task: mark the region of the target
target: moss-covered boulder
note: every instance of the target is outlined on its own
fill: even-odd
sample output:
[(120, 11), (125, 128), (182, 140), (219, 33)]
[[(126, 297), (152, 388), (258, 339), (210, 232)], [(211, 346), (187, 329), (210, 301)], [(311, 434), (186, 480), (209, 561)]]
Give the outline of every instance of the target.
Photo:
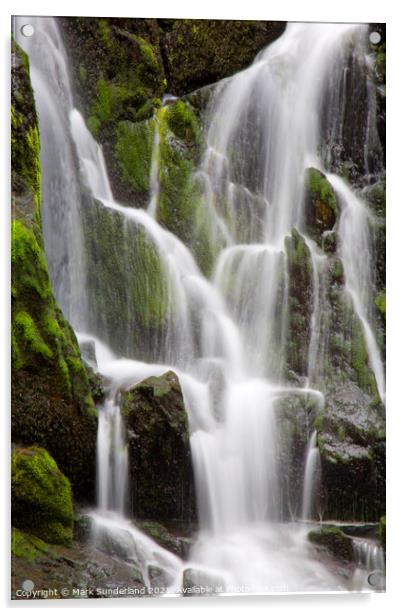
[(338, 528), (334, 526), (327, 526), (329, 527), (324, 527), (319, 530), (314, 530), (309, 532), (308, 537), (309, 540), (316, 545), (326, 549), (330, 553), (338, 559), (342, 561), (350, 562), (354, 560), (353, 539), (345, 534)]
[(129, 450), (130, 483), (132, 515), (135, 517), (159, 521), (177, 520), (188, 521), (194, 520), (196, 515), (195, 492), (189, 437), (188, 420), (181, 389), (177, 376), (171, 371), (160, 377), (150, 377), (122, 395), (122, 413), (127, 427)]
[(12, 227), (11, 231), (12, 353), (12, 440), (25, 445), (37, 444), (46, 448), (55, 458), (63, 471), (71, 480), (75, 495), (91, 499), (94, 492), (94, 456), (97, 426), (96, 413), (86, 373), (75, 336), (54, 299), (50, 282), (41, 229), (40, 154), (38, 124), (29, 74), (28, 57), (13, 42), (12, 59), (12, 106), (11, 125), (12, 147)]
[(305, 181), (305, 222), (308, 233), (321, 245), (322, 234), (326, 231), (330, 231), (335, 225), (337, 214), (337, 206), (335, 194), (331, 185), (324, 174), (316, 169), (311, 167), (306, 170)]
[(287, 347), (287, 361), (289, 369), (301, 375), (306, 375), (308, 368), (308, 355), (311, 332), (311, 317), (313, 306), (313, 265), (310, 251), (304, 239), (297, 230), (293, 229), (291, 235), (285, 238), (285, 246), (287, 258), (288, 278), (288, 298), (289, 321)]
[(72, 541), (73, 533), (73, 507), (71, 487), (68, 480), (59, 469), (54, 459), (44, 449), (36, 447), (16, 448), (12, 455), (11, 479), (12, 499), (12, 520), (13, 526), (31, 533), (49, 543), (62, 544), (68, 544)]

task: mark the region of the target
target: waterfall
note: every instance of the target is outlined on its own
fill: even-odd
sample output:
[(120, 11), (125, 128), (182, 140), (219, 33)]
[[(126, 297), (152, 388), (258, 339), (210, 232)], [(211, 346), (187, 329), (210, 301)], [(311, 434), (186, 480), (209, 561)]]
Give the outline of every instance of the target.
[(385, 381), (383, 364), (378, 344), (375, 338), (372, 322), (373, 292), (373, 277), (372, 254), (370, 226), (370, 219), (373, 218), (364, 202), (356, 196), (346, 182), (337, 176), (331, 176), (331, 181), (341, 200), (342, 210), (339, 232), (341, 240), (341, 253), (345, 271), (346, 287), (352, 298), (355, 311), (361, 321), (366, 341), (370, 365), (375, 376), (379, 394), (384, 402), (385, 396)]
[[(43, 225), (46, 250), (56, 297), (82, 340), (95, 340), (98, 369), (111, 383), (106, 401), (99, 411), (98, 452), (98, 509), (93, 518), (100, 539), (105, 531), (144, 561), (144, 572), (152, 561), (168, 569), (172, 587), (178, 586), (184, 563), (150, 541), (124, 517), (127, 474), (125, 435), (119, 408), (119, 391), (172, 368), (179, 377), (189, 418), (191, 446), (199, 506), (200, 533), (189, 557), (194, 567), (212, 572), (224, 580), (226, 592), (262, 592), (343, 589), (343, 582), (312, 555), (304, 528), (285, 519), (280, 502), (283, 480), (279, 465), (281, 429), (276, 403), (291, 393), (299, 399), (311, 395), (323, 400), (316, 375), (321, 327), (320, 283), (321, 261), (327, 257), (313, 246), (313, 306), (306, 386), (289, 386), (286, 374), (286, 333), (288, 314), (288, 277), (284, 242), (296, 226), (310, 247), (313, 241), (304, 232), (304, 179), (306, 167), (325, 168), (320, 156), (320, 121), (326, 83), (344, 64), (346, 49), (365, 35), (364, 26), (325, 24), (289, 24), (284, 35), (260, 53), (250, 67), (218, 85), (208, 113), (205, 151), (197, 173), (203, 187), (203, 206), (211, 221), (213, 236), (223, 242), (210, 280), (202, 274), (189, 248), (157, 222), (160, 133), (155, 121), (148, 210), (122, 206), (114, 200), (101, 147), (95, 141), (73, 103), (65, 53), (55, 21), (49, 18), (32, 18), (36, 33), (30, 42), (18, 39), (29, 53), (41, 129), (43, 184)], [(167, 307), (163, 332), (147, 339), (146, 353), (132, 343), (134, 306), (128, 294), (120, 325), (125, 351), (119, 354), (108, 349), (114, 336), (103, 313), (89, 309), (83, 212), (86, 208), (114, 218), (122, 228), (123, 245), (119, 247), (128, 263), (133, 254), (133, 240), (140, 234), (156, 254)], [(330, 177), (343, 205), (339, 231), (347, 287), (366, 335), (371, 364), (381, 395), (384, 389), (381, 361), (372, 328), (365, 289), (370, 279), (366, 211), (346, 184), (335, 175)], [(314, 431), (307, 447), (304, 475), (303, 518), (312, 517), (314, 486), (319, 457)], [(127, 286), (134, 270), (112, 273)], [(82, 201), (85, 191), (90, 193), (90, 203)]]
[(367, 589), (374, 588), (377, 590), (385, 590), (385, 560), (383, 548), (375, 541), (358, 538), (353, 538), (353, 546), (357, 567), (354, 574), (355, 582)]
[(320, 466), (320, 456), (317, 444), (317, 432), (314, 431), (309, 440), (306, 455), (304, 475), (303, 488), (302, 511), (302, 520), (311, 520), (315, 512), (315, 500), (317, 485), (319, 480)]

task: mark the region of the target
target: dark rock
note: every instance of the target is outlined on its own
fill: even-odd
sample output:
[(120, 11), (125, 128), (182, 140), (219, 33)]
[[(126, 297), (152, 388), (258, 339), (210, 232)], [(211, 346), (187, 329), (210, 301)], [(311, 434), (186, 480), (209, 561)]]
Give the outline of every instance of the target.
[(105, 385), (104, 380), (100, 374), (95, 372), (91, 367), (87, 365), (86, 367), (88, 378), (89, 384), (91, 391), (92, 397), (96, 405), (97, 404), (102, 404), (105, 400)]
[(176, 520), (193, 521), (196, 515), (195, 490), (188, 429), (188, 419), (178, 378), (172, 371), (161, 376), (149, 378), (122, 395), (122, 414), (125, 420), (128, 434), (131, 496), (130, 508), (133, 516), (159, 521)]
[(304, 239), (297, 230), (293, 228), (292, 235), (285, 238), (285, 246), (286, 250), (289, 281), (288, 286), (288, 298), (289, 322), (287, 348), (288, 369), (300, 375), (306, 375), (308, 367), (307, 363), (310, 338), (310, 331), (311, 315), (313, 303), (313, 278), (312, 261), (310, 251)]
[(353, 542), (352, 538), (349, 537), (338, 528), (334, 526), (330, 527), (325, 527), (316, 531), (310, 531), (308, 535), (309, 540), (316, 545), (324, 548), (340, 560), (350, 562), (354, 560)]
[(227, 77), (245, 68), (252, 63), (258, 52), (282, 34), (286, 26), (285, 22), (222, 20), (198, 20), (185, 19), (181, 20), (163, 20), (162, 26), (165, 33), (162, 42), (167, 60), (167, 69), (170, 79), (171, 91), (178, 95), (182, 95)]
[(375, 522), (383, 512), (385, 499), (385, 425), (384, 410), (381, 403), (373, 404), (373, 400), (354, 383), (350, 382), (338, 386), (327, 395), (325, 411), (319, 431), (318, 442), (321, 458), (323, 515), (327, 519), (359, 520)]

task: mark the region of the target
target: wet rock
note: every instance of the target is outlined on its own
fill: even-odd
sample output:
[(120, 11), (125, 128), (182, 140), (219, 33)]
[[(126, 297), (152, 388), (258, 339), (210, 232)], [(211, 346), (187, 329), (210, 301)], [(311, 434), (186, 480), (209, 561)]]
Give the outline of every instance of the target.
[(308, 233), (316, 240), (318, 244), (321, 244), (321, 237), (324, 232), (332, 230), (335, 224), (337, 216), (337, 206), (335, 194), (331, 185), (324, 174), (315, 168), (309, 168), (306, 170), (305, 187), (305, 220)]
[(90, 516), (86, 514), (80, 513), (76, 513), (74, 521), (74, 540), (80, 543), (88, 543), (90, 539), (91, 535), (92, 522)]
[(93, 370), (97, 370), (97, 366), (96, 355), (95, 345), (94, 341), (89, 340), (79, 343), (81, 353), (83, 361), (90, 366)]
[(192, 538), (181, 536), (183, 529), (179, 528), (176, 532), (168, 530), (166, 527), (158, 522), (152, 521), (142, 521), (136, 520), (135, 522), (136, 526), (153, 539), (161, 546), (171, 552), (172, 552), (181, 558), (185, 558), (188, 556), (190, 548), (193, 542)]
[(73, 536), (73, 504), (70, 484), (67, 478), (62, 474), (53, 458), (44, 449), (37, 447), (15, 448), (12, 457), (11, 493), (12, 503), (12, 524), (18, 528), (30, 532), (47, 542), (57, 544), (70, 544)]
[(151, 588), (160, 588), (158, 589), (166, 588), (169, 582), (169, 578), (164, 570), (157, 566), (148, 566), (148, 574)]
[[(16, 595), (16, 591), (21, 589), (22, 581), (28, 579), (34, 582), (35, 588), (42, 589), (51, 588), (57, 590), (58, 596), (46, 596), (42, 598), (92, 598), (116, 596), (112, 594), (117, 589), (132, 589), (131, 595), (143, 596), (147, 594), (140, 568), (136, 565), (125, 562), (114, 555), (109, 555), (97, 549), (90, 543), (86, 544), (73, 541), (70, 546), (50, 545), (36, 537), (20, 531), (13, 531), (12, 542), (12, 599), (22, 598)], [(128, 596), (122, 594), (117, 596)]]
[(308, 353), (310, 341), (310, 327), (313, 302), (313, 277), (311, 253), (304, 239), (297, 230), (293, 228), (291, 236), (285, 237), (285, 245), (287, 256), (289, 283), (288, 297), (289, 321), (287, 349), (288, 368), (300, 375), (306, 375), (308, 367)]
[(95, 404), (102, 404), (105, 400), (105, 383), (103, 377), (98, 373), (94, 371), (91, 367), (87, 365), (86, 367), (88, 378), (89, 385), (91, 390), (92, 397)]
[(193, 568), (186, 568), (183, 573), (183, 596), (202, 595), (212, 595), (224, 592), (225, 586), (223, 579), (204, 571)]
[(162, 376), (148, 378), (122, 395), (122, 413), (126, 423), (128, 435), (130, 476), (131, 506), (134, 515), (147, 519), (160, 521), (169, 520), (194, 520), (196, 513), (194, 480), (189, 439), (188, 419), (178, 378), (173, 372), (168, 372)]
[(349, 537), (338, 528), (334, 526), (330, 527), (326, 527), (316, 531), (310, 531), (308, 535), (309, 540), (316, 545), (324, 548), (340, 560), (350, 562), (354, 560), (353, 542), (352, 538)]
[(385, 495), (385, 419), (383, 405), (379, 402), (375, 403), (371, 397), (352, 382), (348, 382), (335, 388), (326, 396), (326, 405), (319, 429), (318, 442), (321, 458), (322, 484), (322, 505), (325, 519), (359, 520), (376, 522), (383, 512)]

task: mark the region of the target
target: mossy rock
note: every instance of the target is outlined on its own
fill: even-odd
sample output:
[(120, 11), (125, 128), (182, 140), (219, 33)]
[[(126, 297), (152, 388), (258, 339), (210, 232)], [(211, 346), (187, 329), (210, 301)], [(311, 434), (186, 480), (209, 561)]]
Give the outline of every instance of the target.
[(321, 245), (322, 236), (324, 232), (332, 230), (336, 222), (337, 216), (337, 204), (334, 190), (324, 174), (318, 170), (311, 167), (306, 170), (305, 181), (305, 218), (306, 228), (309, 234)]
[(311, 320), (311, 315), (313, 303), (313, 270), (311, 254), (306, 242), (297, 229), (293, 229), (291, 235), (285, 238), (285, 246), (289, 281), (288, 288), (289, 325), (287, 347), (287, 361), (289, 369), (301, 375), (306, 375), (308, 368), (308, 353), (310, 340)]
[(149, 377), (122, 395), (122, 414), (126, 424), (128, 435), (131, 497), (132, 514), (141, 518), (160, 522), (178, 520), (189, 522), (195, 519), (196, 513), (194, 480), (190, 447), (188, 420), (180, 385), (176, 374), (170, 371), (160, 377)]
[(44, 449), (36, 447), (17, 448), (13, 451), (12, 460), (11, 488), (12, 492), (12, 523), (18, 528), (34, 534), (48, 543), (63, 544), (67, 545), (71, 543), (73, 535), (73, 505), (71, 488), (68, 479), (62, 474), (53, 458)]
[(51, 287), (41, 229), (40, 148), (37, 117), (30, 79), (28, 58), (14, 42), (12, 52), (12, 194), (11, 258), (12, 306), (12, 440), (25, 445), (36, 444), (43, 446), (54, 456), (63, 472), (70, 478), (76, 495), (90, 499), (94, 492), (94, 454), (97, 428), (96, 413), (86, 373), (74, 333), (56, 303)]
[(11, 537), (11, 553), (14, 558), (20, 558), (32, 562), (44, 554), (48, 554), (50, 550), (50, 545), (34, 535), (22, 531), (13, 527)]
[(316, 530), (310, 531), (308, 534), (308, 539), (316, 545), (324, 548), (339, 560), (348, 562), (352, 562), (354, 558), (353, 543), (352, 538), (346, 535), (338, 528), (334, 526), (329, 526)]
[[(141, 357), (148, 361), (154, 360), (151, 349), (160, 349), (163, 362), (163, 340), (170, 316), (175, 307), (170, 304), (168, 281), (164, 264), (153, 241), (139, 224), (129, 220), (119, 212), (107, 208), (90, 198), (83, 211), (83, 228), (87, 253), (86, 258), (88, 277), (88, 299), (93, 311), (94, 321), (99, 329), (93, 333), (102, 337), (113, 350), (123, 356), (132, 356)], [(120, 316), (126, 315), (129, 310), (131, 319), (129, 323)]]

